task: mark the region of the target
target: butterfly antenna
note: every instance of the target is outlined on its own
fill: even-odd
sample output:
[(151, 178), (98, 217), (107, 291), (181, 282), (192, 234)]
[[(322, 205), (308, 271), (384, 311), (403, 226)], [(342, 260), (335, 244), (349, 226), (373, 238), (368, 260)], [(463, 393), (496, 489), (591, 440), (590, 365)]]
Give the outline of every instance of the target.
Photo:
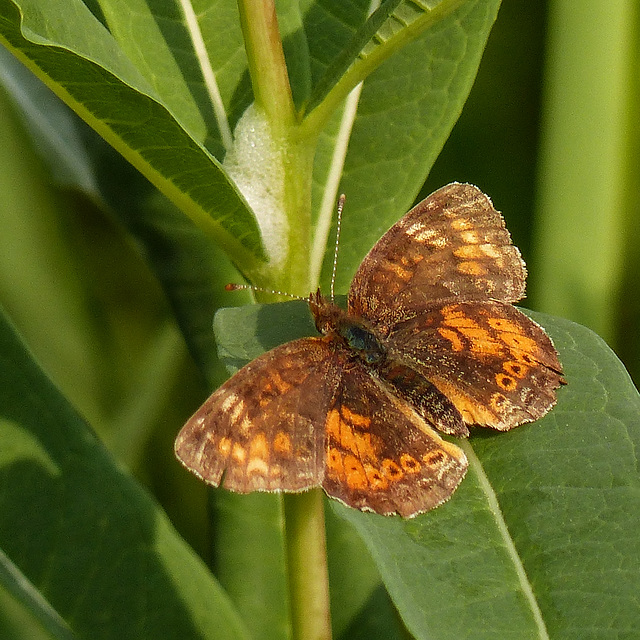
[(337, 265), (341, 226), (342, 212), (346, 198), (345, 194), (341, 194), (338, 200), (337, 209), (336, 238), (334, 253), (333, 266), (330, 287), (330, 295), (332, 304), (335, 300), (335, 282), (337, 270)]
[(225, 285), (225, 290), (227, 291), (248, 290), (282, 296), (297, 300), (306, 300), (308, 298), (289, 293), (276, 290), (273, 290), (249, 284), (243, 284), (229, 283)]

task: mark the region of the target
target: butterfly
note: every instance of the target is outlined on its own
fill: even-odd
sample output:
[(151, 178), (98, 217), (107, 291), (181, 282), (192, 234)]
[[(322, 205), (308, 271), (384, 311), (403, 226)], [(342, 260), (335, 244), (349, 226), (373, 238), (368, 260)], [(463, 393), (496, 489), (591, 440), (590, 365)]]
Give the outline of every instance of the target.
[(191, 471), (209, 484), (242, 493), (254, 491), (302, 491), (319, 486), (331, 497), (359, 510), (410, 517), (432, 509), (449, 498), (463, 478), (469, 464), (463, 451), (438, 433), (461, 437), (469, 436), (469, 426), (482, 426), (504, 431), (544, 416), (556, 403), (556, 389), (565, 382), (556, 350), (543, 329), (511, 304), (524, 297), (526, 267), (491, 200), (473, 185), (452, 183), (431, 194), (400, 219), (375, 245), (361, 263), (350, 286), (345, 311), (318, 291), (308, 296), (309, 307), (320, 336), (298, 339), (277, 347), (248, 363), (212, 394), (183, 427), (174, 443), (177, 457)]

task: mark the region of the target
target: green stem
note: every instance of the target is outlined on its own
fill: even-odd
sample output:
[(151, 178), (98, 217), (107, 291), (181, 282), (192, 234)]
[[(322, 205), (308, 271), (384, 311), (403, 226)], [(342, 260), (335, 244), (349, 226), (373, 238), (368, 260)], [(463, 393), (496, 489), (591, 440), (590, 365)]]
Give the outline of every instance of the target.
[[(535, 264), (532, 274), (529, 298), (536, 308), (585, 324), (610, 341), (614, 335), (616, 301), (621, 281), (622, 267), (625, 195), (628, 191), (625, 170), (629, 161), (628, 132), (631, 80), (633, 71), (632, 46), (634, 31), (633, 2), (626, 0), (612, 3), (604, 0), (590, 1), (588, 10), (575, 11), (575, 4), (569, 0), (557, 0), (551, 4), (549, 21), (540, 171)], [(566, 28), (567, 20), (571, 20), (571, 29)], [(576, 233), (584, 228), (589, 233)]]
[(238, 4), (248, 63), (256, 105), (264, 110), (275, 134), (282, 134), (297, 121), (277, 20), (274, 0), (239, 0)]
[(287, 222), (286, 240), (287, 254), (285, 258), (259, 274), (255, 281), (262, 286), (305, 296), (310, 292), (309, 259), (311, 216), (311, 184), (314, 156), (318, 132), (312, 131), (305, 135), (298, 135), (298, 119), (293, 100), (273, 0), (238, 0), (242, 27), (255, 100), (255, 108), (264, 114), (274, 148), (279, 150), (280, 158), (276, 161), (276, 171), (282, 170), (282, 200), (278, 205)]
[(282, 274), (277, 288), (302, 296), (309, 295), (311, 286), (310, 277), (311, 210), (311, 195), (313, 163), (316, 147), (315, 140), (294, 141), (290, 136), (283, 145), (284, 155), (283, 161), (285, 178), (284, 189), (284, 206), (289, 224), (288, 241), (289, 253), (286, 270)]
[[(302, 295), (309, 294), (309, 258), (311, 215), (311, 181), (318, 129), (299, 136), (296, 111), (293, 102), (273, 0), (239, 0), (240, 15), (256, 107), (264, 112), (275, 148), (279, 149), (283, 183), (282, 204), (288, 222), (286, 259), (283, 265), (264, 273), (261, 284), (285, 291)], [(331, 640), (328, 577), (322, 492), (317, 489), (300, 494), (285, 496), (285, 534), (293, 640)]]
[(288, 566), (292, 624), (294, 640), (330, 640), (331, 634), (324, 514), (322, 492), (319, 488), (299, 494), (290, 494), (285, 496), (286, 535), (288, 555)]

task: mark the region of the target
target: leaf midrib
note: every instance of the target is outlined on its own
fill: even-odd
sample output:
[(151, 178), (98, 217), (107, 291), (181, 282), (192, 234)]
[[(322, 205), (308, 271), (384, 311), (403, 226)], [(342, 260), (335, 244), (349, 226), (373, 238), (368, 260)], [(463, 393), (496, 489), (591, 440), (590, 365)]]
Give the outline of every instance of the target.
[(496, 525), (499, 534), (503, 541), (508, 558), (512, 561), (522, 592), (531, 610), (538, 632), (538, 637), (542, 640), (551, 640), (531, 584), (505, 520), (496, 494), (488, 478), (480, 461), (468, 440), (463, 440), (460, 445), (469, 460), (469, 468), (473, 470), (477, 476), (480, 488), (484, 494), (492, 517)]

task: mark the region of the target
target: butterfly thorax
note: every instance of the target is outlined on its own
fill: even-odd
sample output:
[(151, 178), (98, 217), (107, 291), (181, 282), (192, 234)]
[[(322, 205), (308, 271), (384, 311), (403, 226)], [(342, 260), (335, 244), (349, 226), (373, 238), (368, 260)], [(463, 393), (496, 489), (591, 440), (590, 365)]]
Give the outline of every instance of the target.
[(361, 320), (350, 316), (347, 312), (325, 298), (318, 289), (315, 294), (311, 294), (309, 298), (310, 309), (314, 317), (317, 330), (322, 334), (340, 340), (362, 360), (368, 364), (378, 364), (386, 359), (386, 350), (381, 341), (376, 335), (374, 330)]

